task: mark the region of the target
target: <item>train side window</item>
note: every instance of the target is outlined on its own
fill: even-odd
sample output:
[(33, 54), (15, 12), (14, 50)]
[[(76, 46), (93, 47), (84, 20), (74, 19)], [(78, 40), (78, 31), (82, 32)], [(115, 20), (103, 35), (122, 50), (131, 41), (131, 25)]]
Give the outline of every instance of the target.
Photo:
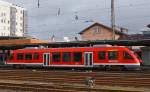
[(62, 61), (65, 62), (70, 62), (71, 60), (71, 53), (69, 52), (66, 52), (62, 53)]
[(60, 62), (60, 53), (59, 52), (56, 52), (52, 53), (52, 62)]
[(98, 58), (99, 60), (103, 60), (106, 59), (106, 52), (102, 51), (98, 52)]
[(15, 56), (11, 53), (9, 56), (9, 60), (12, 60), (14, 57)]
[(35, 52), (34, 55), (33, 59), (34, 57), (34, 60), (38, 60), (39, 58), (39, 53)]
[(124, 51), (123, 54), (124, 59), (133, 59), (133, 58), (128, 52)]
[(82, 52), (74, 52), (73, 55), (73, 61), (76, 62), (81, 62), (82, 60)]
[(108, 54), (108, 59), (111, 60), (117, 60), (118, 58), (118, 51), (109, 51)]
[(25, 59), (28, 60), (32, 60), (32, 54), (30, 53), (26, 53), (25, 55)]
[(17, 56), (17, 60), (23, 60), (23, 53), (18, 53)]

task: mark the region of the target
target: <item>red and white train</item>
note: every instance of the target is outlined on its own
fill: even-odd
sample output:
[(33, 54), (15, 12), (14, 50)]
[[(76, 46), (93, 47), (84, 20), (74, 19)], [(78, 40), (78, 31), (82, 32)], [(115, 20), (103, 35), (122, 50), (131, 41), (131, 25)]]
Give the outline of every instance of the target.
[(141, 62), (132, 51), (125, 47), (114, 46), (116, 47), (111, 46), (113, 47), (80, 47), (62, 48), (56, 48), (38, 49), (24, 49), (16, 50), (12, 51), (9, 57), (9, 59), (7, 59), (6, 64), (15, 65), (33, 65), (33, 66), (37, 65), (49, 67), (84, 67), (82, 68), (87, 67), (113, 66), (123, 66), (127, 68), (139, 68), (140, 66), (140, 62)]

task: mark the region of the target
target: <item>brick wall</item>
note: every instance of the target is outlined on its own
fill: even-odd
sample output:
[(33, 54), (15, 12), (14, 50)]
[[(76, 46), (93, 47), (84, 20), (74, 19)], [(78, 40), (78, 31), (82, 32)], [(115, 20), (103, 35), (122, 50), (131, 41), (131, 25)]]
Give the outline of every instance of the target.
[[(112, 30), (106, 28), (101, 26), (95, 25), (97, 26), (94, 26), (85, 31), (81, 34), (82, 40), (112, 40)], [(115, 34), (115, 39), (118, 39), (120, 36), (121, 35)]]

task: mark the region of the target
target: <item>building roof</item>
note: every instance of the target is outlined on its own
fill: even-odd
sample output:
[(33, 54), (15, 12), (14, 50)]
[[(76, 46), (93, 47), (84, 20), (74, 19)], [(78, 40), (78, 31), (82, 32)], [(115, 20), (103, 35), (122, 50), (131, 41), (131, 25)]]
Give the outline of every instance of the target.
[(51, 48), (66, 47), (85, 47), (94, 46), (98, 46), (102, 44), (102, 45), (107, 44), (115, 46), (150, 46), (150, 39), (145, 39), (147, 40), (140, 39), (142, 40), (103, 40), (87, 41), (80, 41), (64, 42), (39, 42), (40, 41), (36, 42), (35, 40), (29, 41), (27, 41), (21, 44), (18, 43), (21, 41), (19, 41), (14, 44), (15, 43), (11, 44), (13, 43), (5, 44), (0, 44), (1, 51), (2, 50), (6, 50), (21, 49), (27, 47), (38, 47), (42, 46)]
[(22, 37), (16, 36), (0, 36), (0, 40), (6, 40), (19, 39), (26, 39), (28, 37), (24, 37), (20, 36)]
[[(94, 26), (99, 25), (97, 26), (101, 26), (107, 29), (112, 31), (112, 28), (111, 28), (107, 26), (96, 22), (97, 23), (95, 23), (81, 31), (81, 32), (78, 33), (80, 34), (84, 34), (82, 33), (89, 29), (93, 27)], [(127, 35), (125, 33), (118, 31), (120, 30), (115, 30), (115, 33), (121, 35)]]
[(6, 40), (0, 40), (0, 44), (4, 46), (13, 45), (19, 45), (32, 44), (36, 44), (41, 43), (39, 44), (43, 43), (47, 43), (49, 42), (45, 40), (31, 39), (8, 39)]
[(129, 34), (131, 35), (127, 35), (126, 38), (123, 39), (130, 40), (139, 40), (143, 39), (141, 40), (150, 39), (150, 34)]

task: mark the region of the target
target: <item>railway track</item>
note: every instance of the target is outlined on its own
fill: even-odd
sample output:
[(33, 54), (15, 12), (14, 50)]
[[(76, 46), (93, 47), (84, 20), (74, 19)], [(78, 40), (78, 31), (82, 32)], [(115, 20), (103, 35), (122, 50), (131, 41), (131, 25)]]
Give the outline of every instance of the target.
[[(112, 89), (107, 90), (99, 87), (100, 86), (114, 86), (127, 87), (131, 87), (135, 88), (135, 87), (148, 89), (147, 90), (147, 92), (150, 92), (150, 73), (142, 71), (143, 72), (139, 72), (117, 71), (110, 71), (104, 72), (106, 71), (94, 72), (88, 72), (68, 71), (50, 71), (30, 70), (25, 70), (21, 69), (23, 70), (0, 70), (0, 88), (3, 88), (17, 90), (15, 89), (26, 91), (44, 91), (67, 92), (84, 92), (88, 90), (90, 90), (93, 92), (112, 92)], [(85, 82), (87, 78), (88, 78), (90, 77), (94, 78), (95, 84), (94, 88), (87, 88), (87, 85), (85, 85)], [(140, 89), (136, 90), (133, 91), (135, 92), (144, 92), (144, 90), (139, 91)], [(122, 92), (124, 91), (125, 92), (130, 92), (130, 90), (122, 90)]]

